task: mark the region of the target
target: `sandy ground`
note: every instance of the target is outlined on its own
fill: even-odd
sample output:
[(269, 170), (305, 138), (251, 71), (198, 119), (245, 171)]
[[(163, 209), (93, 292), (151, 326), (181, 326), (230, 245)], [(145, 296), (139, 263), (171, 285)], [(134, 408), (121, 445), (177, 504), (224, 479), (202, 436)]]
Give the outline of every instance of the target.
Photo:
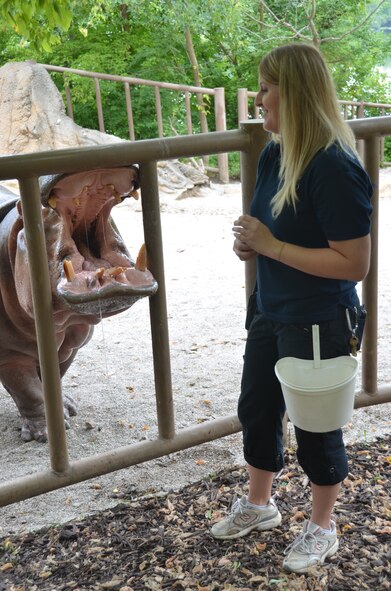
[[(181, 198), (177, 194), (161, 193), (161, 204), (172, 377), (176, 425), (177, 430), (205, 420), (235, 414), (246, 334), (244, 327), (245, 299), (243, 266), (232, 253), (231, 223), (241, 211), (240, 183), (223, 185), (212, 183), (211, 187), (200, 189), (196, 196)], [(157, 434), (156, 413), (148, 301), (141, 300), (125, 313), (103, 321), (96, 329), (93, 339), (79, 354), (63, 381), (63, 391), (71, 394), (78, 401), (78, 415), (71, 420), (71, 427), (67, 433), (70, 460), (79, 459), (135, 442), (155, 438)], [(118, 503), (123, 493), (132, 490), (137, 494), (174, 490), (224, 468), (243, 464), (240, 433), (223, 439), (25, 501), (0, 509), (0, 536), (79, 518)], [(20, 438), (20, 419), (11, 398), (0, 386), (0, 433), (2, 445), (0, 482), (2, 482), (49, 468), (48, 446), (37, 442), (23, 443)], [(391, 383), (391, 365), (389, 355), (391, 324), (389, 309), (391, 298), (391, 269), (389, 263), (391, 232), (391, 168), (381, 173), (379, 283), (379, 383)], [(346, 443), (371, 439), (389, 432), (391, 421), (391, 404), (355, 411), (352, 422), (344, 428)], [(134, 257), (143, 240), (140, 202), (134, 201), (120, 205), (114, 217)]]

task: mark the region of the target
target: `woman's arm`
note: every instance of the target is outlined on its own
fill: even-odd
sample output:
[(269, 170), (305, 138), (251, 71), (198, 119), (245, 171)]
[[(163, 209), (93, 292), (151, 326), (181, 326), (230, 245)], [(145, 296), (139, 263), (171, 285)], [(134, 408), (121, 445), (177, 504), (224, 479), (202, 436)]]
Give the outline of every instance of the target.
[(356, 281), (362, 281), (368, 272), (370, 259), (370, 234), (356, 239), (341, 241), (329, 241), (329, 248), (308, 248), (284, 242), (275, 238), (267, 226), (254, 217), (244, 215), (234, 222), (233, 232), (235, 237), (246, 244), (248, 248), (253, 250), (260, 254), (278, 261), (303, 272), (320, 277)]

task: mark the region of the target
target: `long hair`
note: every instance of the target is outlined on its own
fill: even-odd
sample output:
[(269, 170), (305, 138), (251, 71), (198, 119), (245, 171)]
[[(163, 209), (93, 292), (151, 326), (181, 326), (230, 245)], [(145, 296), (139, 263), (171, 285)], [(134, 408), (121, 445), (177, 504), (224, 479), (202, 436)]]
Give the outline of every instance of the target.
[(276, 218), (287, 203), (295, 207), (297, 200), (296, 187), (306, 167), (317, 152), (335, 143), (339, 144), (343, 151), (356, 154), (354, 134), (342, 118), (333, 81), (321, 54), (314, 46), (298, 43), (293, 43), (275, 48), (261, 60), (259, 68), (260, 79), (279, 86), (279, 135), (273, 138), (281, 143), (280, 186), (272, 201), (272, 213)]

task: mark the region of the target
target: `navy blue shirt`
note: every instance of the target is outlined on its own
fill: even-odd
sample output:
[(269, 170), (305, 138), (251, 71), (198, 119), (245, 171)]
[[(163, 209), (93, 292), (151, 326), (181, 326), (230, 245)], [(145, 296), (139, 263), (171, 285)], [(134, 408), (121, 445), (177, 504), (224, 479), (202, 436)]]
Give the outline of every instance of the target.
[[(270, 141), (261, 153), (255, 190), (249, 213), (267, 225), (275, 237), (285, 242), (309, 248), (328, 248), (328, 241), (348, 240), (366, 236), (370, 230), (370, 225), (372, 186), (368, 175), (355, 157), (347, 154), (337, 144), (319, 151), (308, 165), (298, 183), (296, 209), (286, 204), (278, 217), (274, 219), (271, 212), (271, 201), (279, 187), (280, 145)], [(262, 255), (257, 255), (257, 306), (271, 320), (290, 323), (312, 323), (336, 318), (338, 303), (350, 308), (357, 304), (356, 283), (352, 281), (323, 278), (305, 273)]]

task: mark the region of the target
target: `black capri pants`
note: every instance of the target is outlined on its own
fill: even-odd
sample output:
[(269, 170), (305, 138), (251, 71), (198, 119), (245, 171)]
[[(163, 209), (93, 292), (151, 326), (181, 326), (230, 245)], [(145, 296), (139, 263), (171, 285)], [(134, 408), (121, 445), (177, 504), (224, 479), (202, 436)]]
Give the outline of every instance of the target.
[[(285, 324), (269, 320), (257, 312), (250, 323), (245, 352), (240, 396), (238, 404), (238, 416), (243, 428), (244, 459), (250, 466), (276, 473), (284, 467), (283, 441), (283, 426), (282, 422), (285, 412), (285, 405), (280, 384), (275, 374), (274, 367), (279, 358), (290, 356), (306, 359), (313, 359), (312, 336), (312, 324)], [(341, 429), (325, 433), (311, 433), (295, 427), (298, 461), (312, 483), (319, 485), (334, 485), (345, 479), (348, 473), (348, 464)], [(319, 322), (320, 346), (321, 358), (326, 359), (349, 354), (349, 339), (351, 335), (346, 319), (345, 307), (339, 306), (336, 320)]]

